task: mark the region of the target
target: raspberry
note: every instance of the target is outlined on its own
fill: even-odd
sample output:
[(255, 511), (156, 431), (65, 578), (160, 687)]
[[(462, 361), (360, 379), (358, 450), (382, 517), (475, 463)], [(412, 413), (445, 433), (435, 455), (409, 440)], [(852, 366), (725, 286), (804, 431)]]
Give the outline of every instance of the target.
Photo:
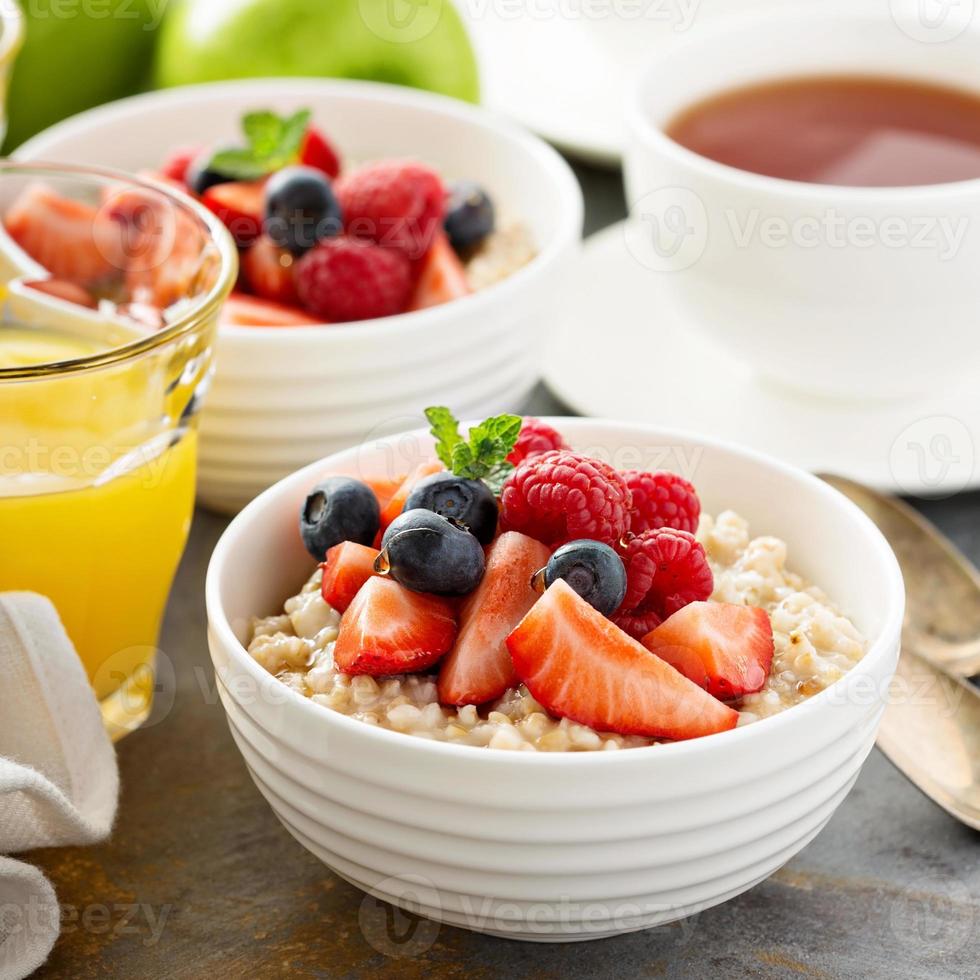
[(329, 322), (344, 322), (382, 317), (398, 313), (405, 309), (411, 294), (411, 266), (409, 260), (400, 252), (344, 237), (325, 239), (296, 263), (296, 288), (303, 307), (311, 313)]
[(569, 448), (563, 438), (555, 429), (538, 419), (529, 417), (524, 419), (518, 439), (512, 451), (506, 459), (515, 466), (533, 455), (555, 450), (563, 450)]
[(544, 452), (524, 461), (507, 479), (501, 496), (502, 516), (506, 528), (519, 531), (552, 546), (584, 537), (612, 545), (618, 543), (628, 529), (631, 498), (629, 490), (620, 474), (606, 463), (566, 450)]
[(713, 591), (713, 576), (703, 547), (689, 532), (669, 528), (662, 528), (647, 531), (631, 539), (624, 548), (623, 557), (627, 572), (627, 593), (614, 621), (625, 631), (636, 638), (641, 638), (678, 610), (692, 602), (708, 599)]
[(667, 527), (692, 533), (697, 531), (701, 507), (699, 499), (692, 484), (678, 475), (667, 471), (653, 472), (630, 470), (622, 474), (633, 495), (633, 503), (630, 531), (635, 534), (641, 534), (647, 530)]
[(412, 260), (421, 259), (427, 252), (435, 235), (442, 227), (445, 204), (445, 189), (439, 176), (429, 168), (411, 161), (385, 160), (365, 166), (338, 180), (335, 189), (349, 235), (402, 251)]

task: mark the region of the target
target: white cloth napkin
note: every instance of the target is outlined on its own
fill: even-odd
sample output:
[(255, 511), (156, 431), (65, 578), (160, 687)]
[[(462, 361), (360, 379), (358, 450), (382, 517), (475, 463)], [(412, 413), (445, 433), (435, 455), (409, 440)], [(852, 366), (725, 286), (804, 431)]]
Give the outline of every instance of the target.
[[(102, 724), (98, 705), (84, 670), (51, 602), (33, 593), (1, 593), (0, 600), (0, 856), (38, 847), (91, 844), (108, 836), (116, 813), (119, 777), (114, 751)], [(53, 887), (37, 869), (6, 857), (0, 857), (0, 980), (19, 980), (37, 969), (49, 955), (60, 930), (60, 911)]]

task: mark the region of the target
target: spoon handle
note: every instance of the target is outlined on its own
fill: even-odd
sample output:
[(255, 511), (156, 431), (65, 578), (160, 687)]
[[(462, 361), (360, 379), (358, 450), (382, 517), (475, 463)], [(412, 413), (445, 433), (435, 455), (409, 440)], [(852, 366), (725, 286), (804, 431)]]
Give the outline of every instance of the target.
[(980, 673), (980, 573), (952, 543), (915, 510), (900, 500), (884, 495), (851, 480), (834, 475), (822, 475), (822, 479), (847, 497), (865, 512), (884, 534), (900, 563), (907, 590), (907, 607), (903, 638), (903, 647), (956, 677), (968, 679)]
[(877, 745), (895, 766), (919, 789), (950, 814), (969, 826), (980, 830), (980, 695), (975, 688), (938, 670), (922, 658), (903, 649), (889, 695), (889, 700), (877, 737)]

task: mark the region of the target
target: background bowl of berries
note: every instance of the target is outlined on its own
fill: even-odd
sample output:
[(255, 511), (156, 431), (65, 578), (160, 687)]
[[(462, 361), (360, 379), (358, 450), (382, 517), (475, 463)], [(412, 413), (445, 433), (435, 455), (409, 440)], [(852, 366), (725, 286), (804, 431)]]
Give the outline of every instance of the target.
[(466, 429), (442, 406), (427, 409), (428, 429), (348, 450), (297, 472), (262, 494), (236, 517), (214, 551), (206, 587), (211, 652), (230, 729), (257, 785), (289, 832), (333, 870), (375, 896), (458, 926), (519, 939), (559, 941), (599, 938), (680, 919), (724, 901), (766, 878), (820, 832), (852, 785), (873, 743), (898, 655), (905, 593), (897, 561), (876, 527), (844, 497), (809, 474), (737, 447), (697, 436), (607, 421), (494, 416)]
[(219, 326), (216, 376), (202, 420), (199, 492), (202, 503), (233, 512), (270, 484), (308, 462), (383, 432), (404, 431), (421, 424), (420, 406), (441, 401), (467, 416), (518, 406), (538, 378), (549, 321), (548, 305), (575, 255), (581, 234), (583, 200), (568, 164), (544, 142), (476, 107), (400, 87), (319, 78), (238, 81), (148, 93), (91, 110), (46, 130), (17, 150), (19, 159), (63, 159), (156, 175), (198, 198), (224, 221), (239, 245), (241, 274)]

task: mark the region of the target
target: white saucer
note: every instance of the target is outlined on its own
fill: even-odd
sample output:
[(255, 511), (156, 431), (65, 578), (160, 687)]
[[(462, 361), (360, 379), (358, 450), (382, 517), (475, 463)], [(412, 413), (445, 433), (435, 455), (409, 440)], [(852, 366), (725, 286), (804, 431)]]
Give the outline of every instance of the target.
[[(623, 107), (628, 89), (644, 63), (645, 53), (656, 48), (665, 29), (653, 23), (645, 46), (632, 44), (629, 34), (620, 37), (615, 25), (593, 23), (580, 19), (535, 16), (535, 4), (520, 5), (519, 13), (507, 17), (507, 5), (487, 4), (471, 9), (471, 3), (460, 4), (478, 54), (484, 105), (509, 116), (572, 155), (601, 166), (619, 166), (625, 141)], [(543, 0), (539, 11), (547, 8), (549, 0)]]
[[(478, 53), (484, 104), (516, 120), (570, 154), (598, 165), (617, 166), (621, 161), (625, 142), (624, 107), (630, 90), (652, 58), (667, 45), (683, 41), (724, 19), (761, 11), (785, 11), (790, 4), (812, 4), (814, 0), (645, 0), (641, 3), (622, 3), (618, 0), (531, 0), (503, 3), (463, 0), (457, 3)], [(882, 0), (822, 0), (827, 4), (879, 6)]]
[(758, 378), (698, 335), (696, 326), (683, 321), (660, 292), (664, 279), (636, 262), (627, 249), (624, 224), (617, 224), (586, 241), (580, 268), (563, 300), (545, 371), (545, 381), (557, 396), (581, 414), (644, 422), (709, 434), (731, 440), (812, 470), (839, 473), (883, 490), (926, 496), (946, 496), (980, 485), (980, 469), (976, 459), (980, 438), (980, 389), (970, 385), (907, 402), (840, 402), (785, 390)]

